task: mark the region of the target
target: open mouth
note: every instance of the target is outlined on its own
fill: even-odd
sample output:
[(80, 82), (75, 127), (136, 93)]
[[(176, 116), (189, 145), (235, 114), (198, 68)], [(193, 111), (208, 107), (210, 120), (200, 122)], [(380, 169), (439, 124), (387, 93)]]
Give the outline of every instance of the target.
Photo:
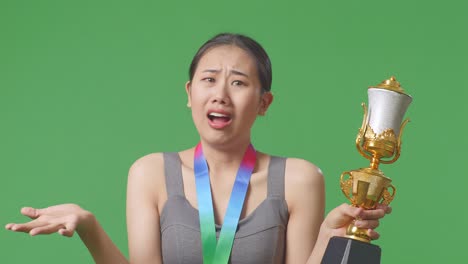
[(216, 112), (209, 112), (207, 116), (210, 121), (210, 125), (211, 125), (216, 128), (222, 128), (226, 126), (231, 123), (232, 117), (228, 114), (227, 114)]

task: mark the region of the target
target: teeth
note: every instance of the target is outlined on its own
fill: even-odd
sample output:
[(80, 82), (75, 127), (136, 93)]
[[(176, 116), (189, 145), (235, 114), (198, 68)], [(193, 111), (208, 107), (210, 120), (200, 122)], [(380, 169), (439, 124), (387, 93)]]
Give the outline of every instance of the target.
[(208, 114), (211, 116), (218, 117), (229, 117), (226, 115), (222, 114), (213, 112), (213, 113)]

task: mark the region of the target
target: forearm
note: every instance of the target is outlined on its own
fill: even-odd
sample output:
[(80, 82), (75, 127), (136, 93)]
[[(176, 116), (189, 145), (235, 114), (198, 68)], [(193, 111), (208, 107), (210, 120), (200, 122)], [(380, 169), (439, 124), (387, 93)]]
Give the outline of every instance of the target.
[(106, 233), (95, 217), (91, 214), (86, 216), (86, 227), (81, 229), (77, 229), (77, 233), (78, 233), (81, 239), (88, 249), (94, 260), (96, 264), (129, 264), (129, 262), (117, 247)]
[(322, 223), (317, 239), (312, 252), (306, 264), (317, 264), (321, 263), (324, 254), (327, 247), (329, 241), (332, 236), (332, 231), (323, 226), (323, 224)]

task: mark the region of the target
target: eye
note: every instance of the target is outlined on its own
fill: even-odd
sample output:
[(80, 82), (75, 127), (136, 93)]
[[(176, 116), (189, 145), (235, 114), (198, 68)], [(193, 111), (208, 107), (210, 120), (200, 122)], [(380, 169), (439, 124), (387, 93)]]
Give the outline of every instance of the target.
[(244, 86), (245, 84), (245, 83), (239, 80), (236, 80), (232, 82), (232, 85), (237, 86)]
[(215, 82), (215, 79), (211, 77), (205, 77), (207, 78), (203, 78), (202, 81), (206, 81), (212, 83), (210, 82)]

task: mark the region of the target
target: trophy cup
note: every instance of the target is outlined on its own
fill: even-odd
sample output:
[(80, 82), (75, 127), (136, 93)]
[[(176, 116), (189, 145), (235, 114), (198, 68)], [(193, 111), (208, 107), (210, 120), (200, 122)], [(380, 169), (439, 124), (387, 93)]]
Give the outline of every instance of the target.
[[(399, 158), (401, 149), (401, 136), (408, 119), (402, 122), (404, 115), (412, 99), (400, 86), (394, 76), (375, 86), (368, 89), (369, 109), (363, 102), (364, 115), (363, 122), (356, 139), (356, 146), (360, 154), (370, 161), (370, 167), (343, 172), (340, 179), (341, 190), (352, 205), (366, 209), (375, 209), (378, 203), (388, 204), (393, 200), (396, 190), (391, 181), (379, 168), (379, 164), (392, 164)], [(370, 244), (370, 239), (367, 235), (367, 230), (356, 227), (353, 221), (347, 228), (345, 237), (331, 237), (321, 263), (328, 264), (380, 263), (381, 248), (376, 245)]]

